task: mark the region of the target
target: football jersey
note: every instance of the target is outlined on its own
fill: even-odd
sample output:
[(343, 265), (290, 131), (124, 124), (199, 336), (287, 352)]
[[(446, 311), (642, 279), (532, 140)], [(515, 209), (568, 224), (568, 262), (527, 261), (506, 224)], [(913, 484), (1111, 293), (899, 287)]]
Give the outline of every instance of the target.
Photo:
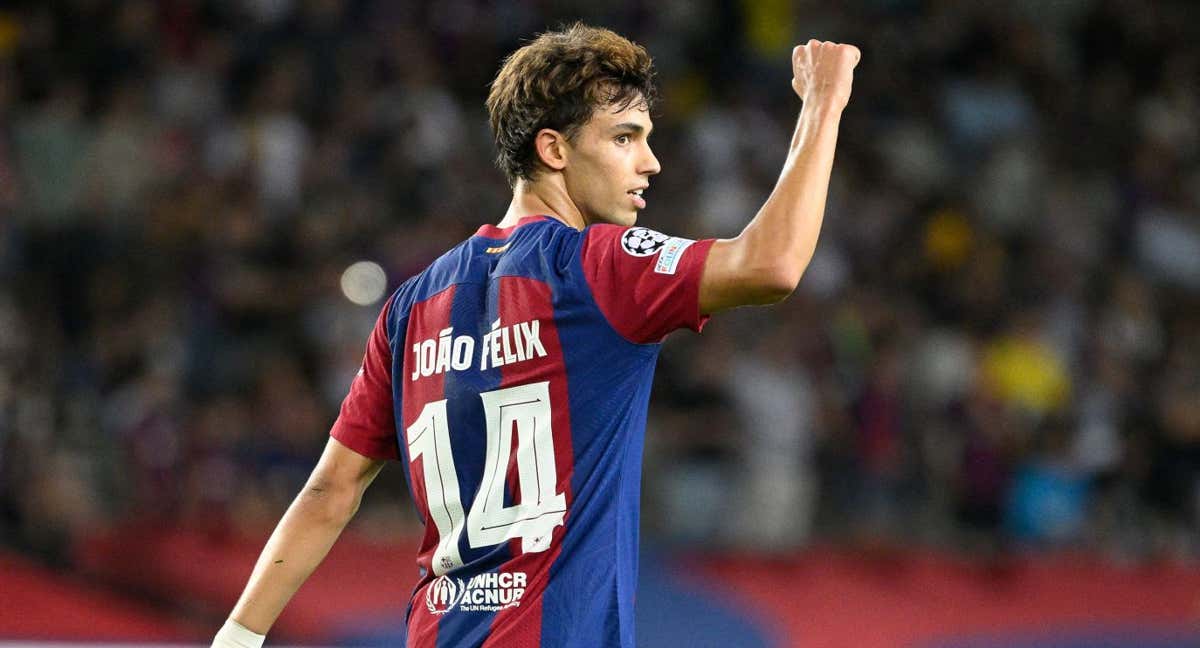
[(701, 329), (707, 318), (699, 312), (699, 280), (712, 242), (670, 237), (645, 228), (597, 224), (580, 231), (546, 216), (529, 216), (509, 228), (486, 226), (400, 286), (387, 302), (368, 341), (363, 367), (352, 386), (330, 435), (363, 456), (400, 461), (425, 530), (416, 560), (419, 578), (406, 614), (409, 647), (634, 647), (633, 606), (637, 571), (640, 485), (644, 430), (654, 368), (663, 337), (677, 328)]

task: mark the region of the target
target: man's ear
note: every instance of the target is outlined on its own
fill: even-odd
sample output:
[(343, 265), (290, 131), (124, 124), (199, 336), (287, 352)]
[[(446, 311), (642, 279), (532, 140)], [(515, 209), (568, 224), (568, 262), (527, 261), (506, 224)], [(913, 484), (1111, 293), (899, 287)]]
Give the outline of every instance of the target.
[(568, 149), (569, 145), (565, 136), (560, 132), (553, 129), (544, 128), (535, 135), (535, 149), (540, 161), (552, 170), (557, 171), (563, 170), (567, 163)]

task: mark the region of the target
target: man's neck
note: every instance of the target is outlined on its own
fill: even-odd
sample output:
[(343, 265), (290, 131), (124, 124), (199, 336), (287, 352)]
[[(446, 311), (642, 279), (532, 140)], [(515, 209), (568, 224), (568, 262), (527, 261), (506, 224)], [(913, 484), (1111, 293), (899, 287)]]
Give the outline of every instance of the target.
[(512, 201), (499, 227), (504, 228), (516, 225), (520, 218), (532, 215), (545, 215), (556, 219), (578, 230), (584, 229), (588, 223), (578, 208), (568, 195), (560, 177), (546, 174), (533, 181), (519, 179), (514, 188)]

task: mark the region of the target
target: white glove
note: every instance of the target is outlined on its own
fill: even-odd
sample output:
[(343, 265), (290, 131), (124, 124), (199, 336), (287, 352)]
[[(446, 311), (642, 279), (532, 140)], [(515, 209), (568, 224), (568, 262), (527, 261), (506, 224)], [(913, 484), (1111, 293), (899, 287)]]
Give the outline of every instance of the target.
[(265, 635), (253, 632), (232, 619), (228, 619), (215, 636), (211, 648), (262, 648), (265, 639)]

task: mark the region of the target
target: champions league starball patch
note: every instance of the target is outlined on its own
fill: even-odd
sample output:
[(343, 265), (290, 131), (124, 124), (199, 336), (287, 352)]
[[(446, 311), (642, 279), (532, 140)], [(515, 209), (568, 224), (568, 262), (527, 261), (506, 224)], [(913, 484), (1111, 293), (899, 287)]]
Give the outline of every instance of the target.
[(670, 237), (666, 235), (644, 227), (631, 227), (622, 236), (622, 247), (628, 254), (638, 257), (646, 257), (655, 254), (663, 247)]

